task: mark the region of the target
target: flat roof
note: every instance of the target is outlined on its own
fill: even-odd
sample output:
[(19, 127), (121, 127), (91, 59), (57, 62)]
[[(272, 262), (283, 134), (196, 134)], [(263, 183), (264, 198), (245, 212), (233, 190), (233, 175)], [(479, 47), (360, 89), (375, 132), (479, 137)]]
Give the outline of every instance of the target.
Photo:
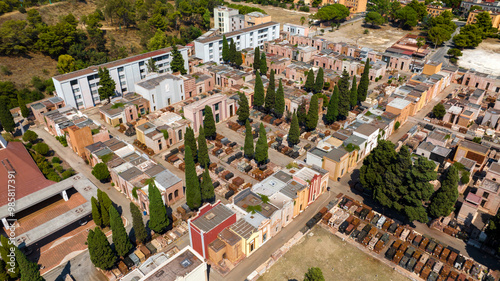
[(220, 203), (205, 213), (199, 216), (191, 222), (195, 226), (199, 229), (205, 232), (208, 232), (235, 214), (231, 210), (224, 205)]
[(253, 226), (243, 218), (237, 221), (237, 222), (230, 226), (231, 231), (232, 231), (245, 239), (249, 239), (252, 234), (258, 231), (258, 229), (257, 228)]
[(411, 101), (406, 100), (401, 98), (396, 98), (390, 102), (387, 106), (393, 107), (394, 108), (401, 109), (401, 110), (405, 108), (410, 104), (411, 104)]
[(489, 150), (489, 148), (477, 143), (471, 141), (465, 140), (463, 140), (460, 144), (460, 146), (464, 147), (470, 150), (484, 154), (487, 154)]
[[(268, 27), (275, 25), (280, 25), (278, 24), (280, 23), (271, 21), (272, 22), (269, 22), (253, 26), (230, 32), (223, 34), (227, 38), (231, 37), (244, 33)], [(222, 35), (215, 35), (217, 36), (205, 37), (207, 38), (196, 39), (195, 42), (206, 43), (222, 40)]]
[(157, 76), (148, 77), (135, 84), (137, 85), (144, 88), (149, 90), (153, 89), (158, 86), (161, 82), (168, 79), (177, 80), (181, 80), (181, 78), (175, 76), (169, 73), (165, 73)]
[(166, 168), (162, 172), (158, 173), (155, 177), (155, 181), (164, 188), (167, 189), (181, 181), (182, 180)]
[(174, 281), (179, 280), (179, 277), (183, 277), (187, 275), (205, 263), (202, 259), (192, 248), (188, 246), (175, 255), (170, 259), (166, 261), (155, 269), (149, 273), (144, 277), (139, 280), (141, 281)]

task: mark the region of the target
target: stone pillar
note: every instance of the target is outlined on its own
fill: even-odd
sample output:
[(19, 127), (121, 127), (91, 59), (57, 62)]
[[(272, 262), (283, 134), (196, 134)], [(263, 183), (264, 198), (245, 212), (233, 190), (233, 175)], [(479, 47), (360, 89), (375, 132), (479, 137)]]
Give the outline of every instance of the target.
[(63, 190), (61, 193), (62, 196), (65, 201), (68, 201), (69, 200), (66, 190)]

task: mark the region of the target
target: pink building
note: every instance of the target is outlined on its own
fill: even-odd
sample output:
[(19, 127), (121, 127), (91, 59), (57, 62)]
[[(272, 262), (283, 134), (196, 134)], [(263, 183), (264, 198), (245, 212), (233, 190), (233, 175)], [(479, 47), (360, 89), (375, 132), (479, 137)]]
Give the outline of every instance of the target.
[(205, 106), (211, 107), (213, 114), (215, 122), (218, 123), (226, 120), (232, 116), (236, 114), (237, 106), (236, 100), (229, 97), (229, 96), (221, 94), (215, 94), (185, 106), (183, 107), (185, 117), (192, 122), (193, 130), (194, 128), (195, 133), (198, 133), (199, 128), (203, 123)]
[(33, 103), (30, 105), (32, 112), (35, 117), (36, 121), (40, 123), (44, 123), (44, 114), (53, 110), (61, 108), (65, 106), (64, 100), (59, 97), (53, 97), (46, 100), (41, 101)]
[(472, 70), (468, 70), (463, 76), (461, 80), (461, 84), (466, 86), (473, 87), (484, 90), (493, 92), (498, 93), (500, 92), (500, 80), (495, 76), (483, 73), (480, 73)]

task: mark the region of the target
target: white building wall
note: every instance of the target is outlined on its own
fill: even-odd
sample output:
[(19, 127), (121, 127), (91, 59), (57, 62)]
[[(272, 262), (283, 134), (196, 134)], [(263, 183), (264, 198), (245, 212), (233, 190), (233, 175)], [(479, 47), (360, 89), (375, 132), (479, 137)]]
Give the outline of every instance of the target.
[(320, 157), (312, 153), (308, 152), (307, 151), (306, 162), (307, 164), (313, 166), (311, 165), (315, 165), (319, 167), (323, 167), (323, 159)]

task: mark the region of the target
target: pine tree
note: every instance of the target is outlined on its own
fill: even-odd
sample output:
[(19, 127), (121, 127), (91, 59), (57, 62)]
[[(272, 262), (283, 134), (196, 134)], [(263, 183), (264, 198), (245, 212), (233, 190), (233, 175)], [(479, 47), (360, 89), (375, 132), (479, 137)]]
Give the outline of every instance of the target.
[(108, 240), (104, 234), (98, 226), (94, 230), (90, 230), (88, 234), (87, 241), (88, 248), (91, 262), (93, 263), (95, 267), (105, 270), (107, 270), (113, 267), (117, 259), (117, 258), (110, 245)]
[(99, 96), (101, 100), (103, 100), (107, 99), (109, 104), (112, 96), (114, 96), (115, 92), (116, 83), (115, 82), (111, 77), (107, 68), (100, 68), (99, 66), (98, 73), (99, 79), (99, 83), (100, 87), (98, 89)]
[(246, 124), (245, 125), (246, 129), (245, 134), (244, 153), (245, 157), (249, 158), (249, 159), (253, 158), (254, 154), (254, 147), (253, 140), (252, 129), (248, 120), (246, 120)]
[(192, 160), (191, 149), (188, 147), (186, 147), (185, 154), (185, 173), (186, 195), (186, 202), (189, 207), (194, 210), (201, 206), (201, 193), (200, 186), (198, 178), (194, 161)]
[(288, 135), (288, 140), (291, 145), (295, 145), (299, 143), (300, 141), (300, 129), (297, 114), (294, 112), (293, 114), (291, 123)]
[(264, 105), (264, 101), (265, 97), (264, 94), (264, 90), (263, 83), (259, 72), (257, 69), (256, 74), (254, 90), (254, 100), (253, 105), (257, 107), (261, 107)]
[(339, 114), (338, 110), (339, 100), (339, 90), (337, 85), (335, 85), (327, 108), (327, 112), (325, 116), (325, 120), (327, 124), (331, 124), (337, 120)]
[(209, 170), (205, 169), (202, 180), (201, 187), (201, 191), (202, 199), (204, 202), (208, 202), (212, 201), (215, 197), (214, 189), (213, 185), (212, 180), (209, 174)]
[(265, 51), (261, 53), (260, 65), (259, 70), (260, 68), (260, 73), (263, 73), (261, 74), (266, 75), (268, 70), (267, 62), (266, 57)]
[(223, 41), (222, 54), (222, 58), (224, 62), (228, 62), (229, 60), (229, 46), (225, 35), (223, 35)]
[(22, 117), (25, 118), (27, 118), (29, 115), (29, 109), (27, 108), (25, 100), (24, 100), (20, 94), (19, 92), (17, 96)]
[(305, 125), (307, 116), (306, 105), (305, 99), (302, 99), (302, 101), (297, 110), (297, 114), (298, 120), (300, 125)]
[(12, 115), (8, 107), (9, 103), (9, 100), (7, 96), (0, 96), (0, 123), (4, 130), (11, 133), (15, 131), (15, 123)]
[(250, 114), (249, 107), (249, 103), (247, 98), (245, 94), (243, 93), (239, 93), (239, 100), (238, 102), (239, 106), (237, 111), (238, 119), (241, 123), (245, 122), (249, 118)]
[(192, 156), (194, 161), (196, 162), (197, 160), (197, 151), (198, 151), (196, 139), (195, 138), (193, 129), (191, 127), (187, 127), (186, 130), (185, 135), (185, 139), (184, 141), (185, 147), (189, 146), (192, 152)]
[(364, 70), (360, 79), (360, 83), (359, 83), (357, 91), (358, 93), (358, 102), (362, 102), (366, 100), (369, 83), (369, 75), (370, 61), (368, 58), (365, 64)]
[(29, 261), (25, 255), (25, 254), (20, 251), (16, 246), (15, 248), (15, 253), (16, 259), (19, 265), (20, 275), (21, 275), (20, 280), (23, 281), (42, 281), (46, 280), (40, 275), (39, 267), (37, 263)]
[(314, 86), (314, 93), (321, 93), (323, 89), (324, 83), (324, 73), (323, 68), (320, 67), (317, 74)]
[(357, 104), (358, 93), (357, 92), (357, 86), (356, 77), (354, 74), (353, 78), (350, 93), (350, 104), (351, 108), (354, 108)]
[(112, 238), (115, 249), (118, 255), (122, 257), (126, 256), (133, 247), (129, 239), (122, 220), (118, 212), (113, 205), (110, 209), (110, 221), (112, 233)]
[(338, 83), (339, 93), (339, 115), (345, 118), (348, 116), (349, 109), (350, 103), (350, 97), (349, 80), (349, 76), (348, 72), (344, 69), (341, 78)]
[(212, 109), (210, 106), (206, 105), (205, 107), (204, 114), (204, 118), (203, 123), (205, 135), (208, 139), (212, 139), (212, 140), (216, 138), (216, 125), (213, 114)]
[[(156, 186), (155, 181), (150, 181), (148, 186), (149, 208), (150, 219), (149, 222), (149, 228), (156, 233), (161, 233), (168, 227), (169, 223), (166, 207), (164, 203), (160, 192)], [(189, 161), (194, 165), (194, 160)], [(188, 147), (186, 147), (186, 151), (191, 149)]]
[(264, 125), (260, 122), (259, 137), (256, 145), (255, 152), (255, 158), (257, 162), (263, 164), (267, 162), (268, 158), (268, 148), (266, 132)]
[(315, 80), (314, 73), (312, 69), (311, 68), (308, 72), (306, 80), (304, 87), (304, 89), (308, 92), (310, 92), (314, 90)]
[(186, 75), (187, 71), (184, 66), (185, 62), (183, 57), (181, 53), (178, 50), (176, 45), (174, 43), (172, 47), (172, 53), (171, 51), (172, 56), (172, 60), (170, 64), (171, 71), (174, 72), (179, 72), (184, 75), (185, 73)]
[(96, 198), (94, 197), (91, 198), (92, 211), (92, 215), (94, 222), (97, 226), (102, 226), (102, 219), (100, 211), (99, 204)]
[(254, 58), (253, 68), (256, 73), (260, 70), (260, 60), (261, 54), (260, 56), (260, 51), (259, 47), (255, 47)]
[(148, 236), (148, 234), (144, 224), (143, 217), (140, 210), (139, 209), (133, 202), (130, 202), (130, 206), (132, 218), (132, 223), (135, 235), (136, 241), (140, 243), (144, 243), (146, 240)]
[(319, 117), (319, 111), (318, 96), (314, 94), (311, 98), (310, 102), (309, 109), (306, 119), (306, 128), (310, 131), (316, 129)]
[(285, 102), (284, 91), (282, 83), (282, 81), (280, 78), (279, 83), (278, 90), (276, 91), (275, 104), (274, 111), (277, 117), (280, 118), (282, 117), (285, 110)]
[(272, 69), (270, 73), (269, 83), (265, 99), (265, 108), (267, 112), (271, 112), (274, 108), (275, 104), (276, 93), (275, 95), (275, 85), (274, 72)]
[(200, 127), (198, 139), (198, 161), (203, 168), (208, 168), (210, 161), (209, 157), (207, 144), (205, 136), (204, 129), (201, 125)]

